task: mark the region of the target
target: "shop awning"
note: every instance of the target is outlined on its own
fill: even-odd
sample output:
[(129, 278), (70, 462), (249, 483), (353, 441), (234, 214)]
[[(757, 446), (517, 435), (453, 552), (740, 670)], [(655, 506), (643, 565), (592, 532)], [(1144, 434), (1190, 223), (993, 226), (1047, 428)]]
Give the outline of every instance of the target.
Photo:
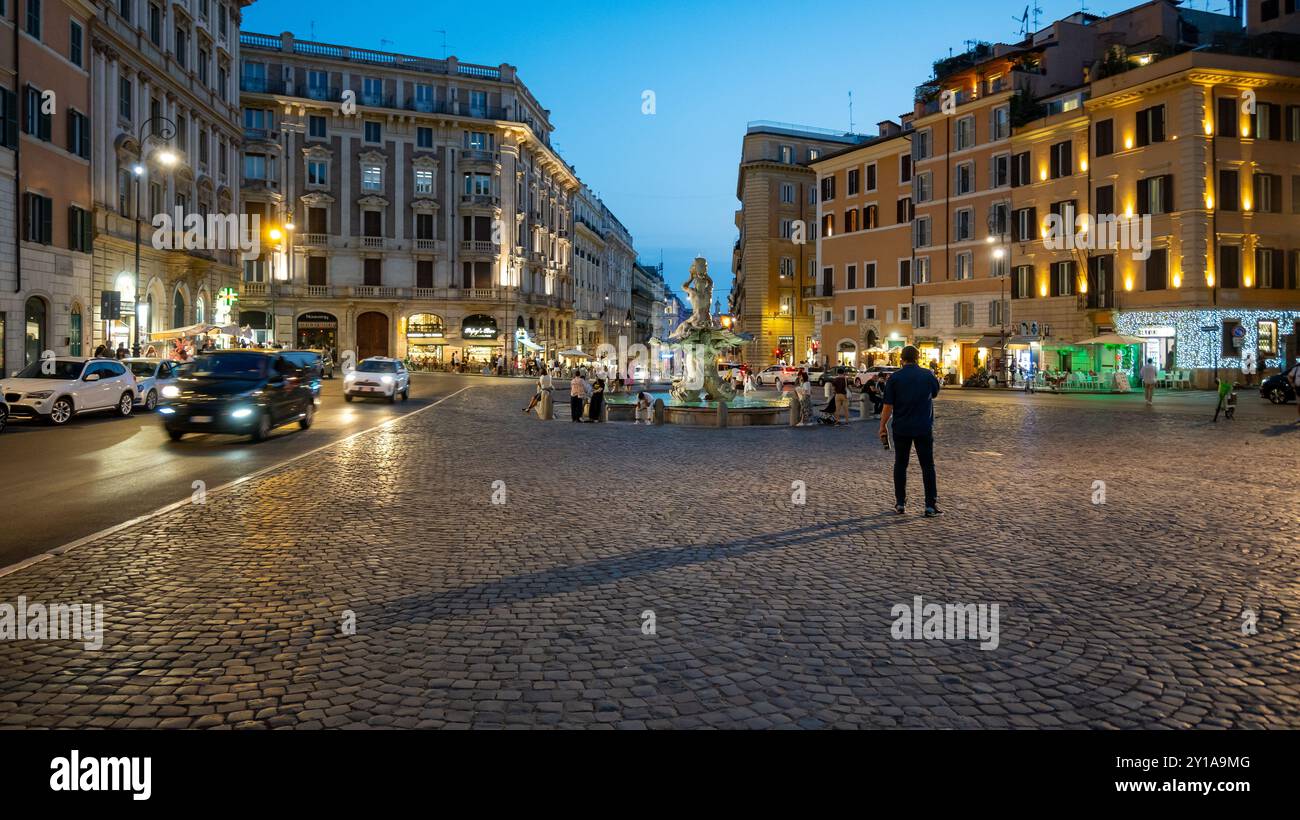
[(1117, 346), (1138, 345), (1144, 344), (1146, 340), (1139, 337), (1128, 336), (1116, 333), (1107, 333), (1076, 343), (1080, 345), (1113, 345)]
[(1009, 339), (1011, 337), (1004, 337), (1000, 335), (985, 335), (975, 342), (975, 347), (993, 349), (1003, 347), (1005, 338)]
[(569, 349), (571, 350), (560, 351), (557, 355), (564, 357), (588, 359), (589, 360), (594, 358), (592, 355), (584, 351), (577, 349)]
[(1015, 346), (1026, 347), (1035, 343), (1042, 343), (1042, 338), (1035, 336), (1021, 335), (1009, 336), (1006, 343), (1007, 347)]
[(190, 337), (204, 335), (216, 327), (214, 325), (203, 323), (193, 325), (154, 332), (150, 333), (150, 339), (156, 341)]

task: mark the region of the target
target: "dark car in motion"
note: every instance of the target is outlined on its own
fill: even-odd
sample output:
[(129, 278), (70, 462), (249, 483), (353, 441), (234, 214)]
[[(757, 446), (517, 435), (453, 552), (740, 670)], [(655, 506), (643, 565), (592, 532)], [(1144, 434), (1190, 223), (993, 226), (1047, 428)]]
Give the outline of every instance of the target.
[(1284, 404), (1296, 399), (1296, 393), (1289, 381), (1286, 373), (1280, 373), (1272, 376), (1262, 382), (1260, 388), (1260, 395), (1274, 404)]
[(303, 430), (312, 425), (315, 407), (311, 374), (303, 371), (289, 358), (281, 354), (244, 350), (229, 350), (200, 354), (178, 381), (179, 395), (159, 411), (165, 428), (172, 441), (180, 440), (186, 433), (210, 433), (246, 435), (256, 442), (264, 440), (275, 427), (296, 421)]

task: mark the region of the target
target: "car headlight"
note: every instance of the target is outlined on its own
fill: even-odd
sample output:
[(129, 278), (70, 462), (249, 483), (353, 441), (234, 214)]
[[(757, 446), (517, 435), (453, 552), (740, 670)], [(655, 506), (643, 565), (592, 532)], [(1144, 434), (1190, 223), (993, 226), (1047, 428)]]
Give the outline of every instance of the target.
[(348, 372), (345, 376), (345, 381), (351, 381), (355, 380), (356, 376), (355, 377), (355, 372)]
[(392, 375), (383, 375), (381, 378), (382, 383), (386, 385), (392, 384), (394, 380)]
[(242, 407), (232, 412), (232, 417), (239, 419), (245, 418), (251, 416), (253, 412), (252, 408)]
[(180, 391), (178, 387), (174, 385), (168, 385), (163, 387), (161, 393), (164, 398), (176, 398), (180, 396)]
[(47, 391), (38, 391), (26, 393), (24, 398), (41, 400), (46, 399), (52, 396), (54, 391), (45, 390)]

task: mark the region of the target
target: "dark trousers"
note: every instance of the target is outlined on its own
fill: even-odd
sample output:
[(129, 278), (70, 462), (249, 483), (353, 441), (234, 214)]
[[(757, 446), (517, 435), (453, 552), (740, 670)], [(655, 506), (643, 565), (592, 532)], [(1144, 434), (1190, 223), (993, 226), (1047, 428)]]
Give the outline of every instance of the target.
[(926, 507), (936, 506), (937, 496), (937, 481), (933, 453), (933, 439), (932, 435), (920, 436), (907, 436), (894, 433), (893, 440), (895, 459), (893, 476), (895, 488), (896, 504), (903, 505), (906, 501), (907, 473), (911, 450), (915, 445), (918, 461), (921, 467), (925, 496)]
[(572, 421), (580, 421), (582, 417), (585, 402), (584, 397), (578, 396), (571, 396), (571, 415)]
[(590, 402), (589, 417), (592, 422), (599, 422), (603, 421), (602, 417), (603, 407), (603, 395), (599, 394), (594, 394)]

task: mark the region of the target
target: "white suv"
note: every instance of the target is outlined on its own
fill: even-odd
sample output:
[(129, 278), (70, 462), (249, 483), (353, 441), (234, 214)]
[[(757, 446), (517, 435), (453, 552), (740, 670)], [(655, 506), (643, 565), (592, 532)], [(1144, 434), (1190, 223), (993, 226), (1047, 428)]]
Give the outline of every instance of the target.
[(131, 415), (136, 399), (136, 383), (131, 371), (120, 362), (108, 359), (90, 359), (82, 357), (56, 357), (37, 360), (0, 384), (0, 391), (9, 405), (11, 418), (39, 418), (57, 425), (66, 424), (76, 414), (111, 409), (123, 417)]
[(360, 361), (354, 370), (346, 374), (344, 381), (344, 396), (346, 401), (351, 402), (356, 397), (377, 397), (386, 398), (390, 403), (397, 401), (399, 397), (404, 401), (409, 398), (409, 373), (400, 360), (384, 357), (373, 357)]

